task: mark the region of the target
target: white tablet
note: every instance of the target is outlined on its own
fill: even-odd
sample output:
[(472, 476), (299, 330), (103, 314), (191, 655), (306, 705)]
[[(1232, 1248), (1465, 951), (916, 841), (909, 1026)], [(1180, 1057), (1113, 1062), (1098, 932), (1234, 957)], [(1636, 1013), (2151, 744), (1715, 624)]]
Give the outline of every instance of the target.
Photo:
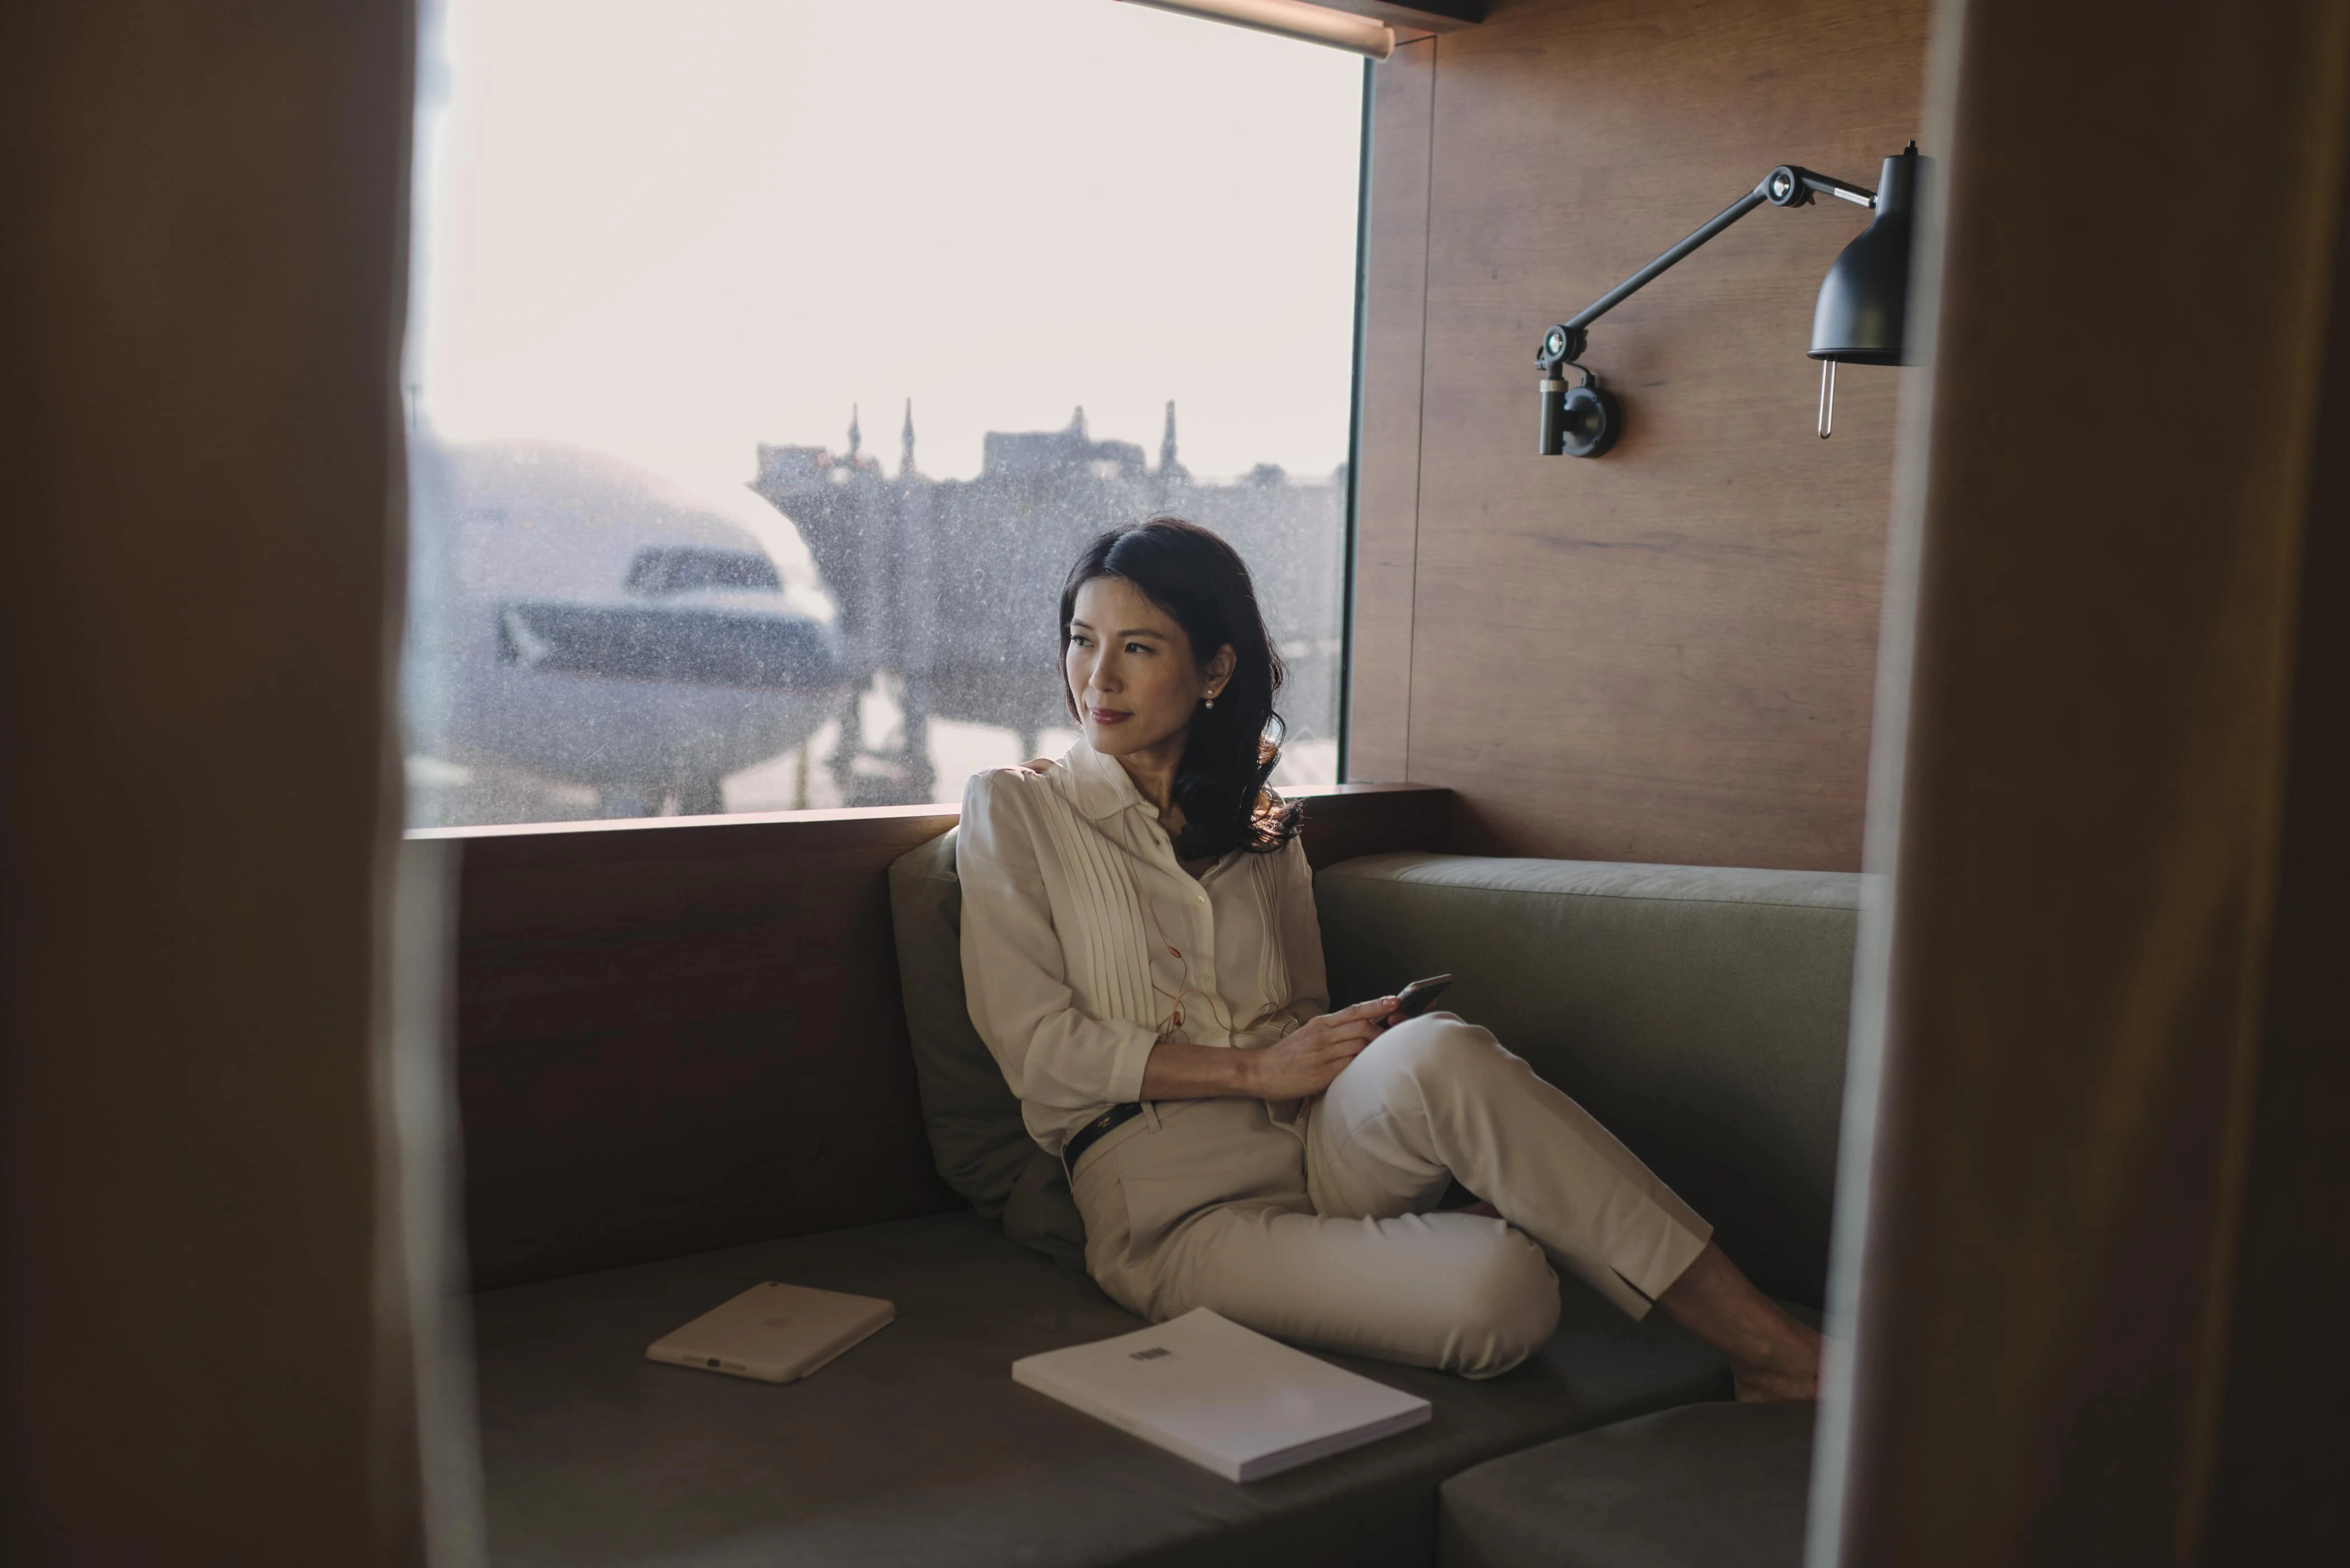
[(775, 1383), (789, 1382), (810, 1375), (894, 1320), (894, 1305), (888, 1301), (770, 1282), (753, 1287), (650, 1345), (648, 1359)]

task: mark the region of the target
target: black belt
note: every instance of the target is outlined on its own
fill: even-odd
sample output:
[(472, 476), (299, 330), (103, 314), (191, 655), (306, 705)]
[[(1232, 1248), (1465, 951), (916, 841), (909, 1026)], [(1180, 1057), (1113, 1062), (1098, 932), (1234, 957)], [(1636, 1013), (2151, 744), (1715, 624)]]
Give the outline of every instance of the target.
[(1116, 1105), (1073, 1133), (1064, 1146), (1063, 1156), (1066, 1169), (1072, 1173), (1085, 1152), (1107, 1133), (1141, 1114), (1143, 1107), (1139, 1102)]

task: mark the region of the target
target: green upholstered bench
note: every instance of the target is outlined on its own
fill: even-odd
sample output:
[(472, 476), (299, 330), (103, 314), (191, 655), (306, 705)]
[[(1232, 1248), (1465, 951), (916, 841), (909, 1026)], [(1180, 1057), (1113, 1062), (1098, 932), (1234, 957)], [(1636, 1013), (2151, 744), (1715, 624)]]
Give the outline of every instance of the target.
[[(507, 1568), (543, 1565), (992, 1564), (1252, 1563), (1432, 1564), (1437, 1555), (1440, 1484), (1497, 1459), (1649, 1413), (1727, 1397), (1721, 1362), (1657, 1314), (1637, 1325), (1566, 1281), (1559, 1334), (1523, 1367), (1485, 1383), (1337, 1356), (1333, 1359), (1435, 1402), (1429, 1427), (1249, 1487), (1228, 1483), (1011, 1383), (1014, 1358), (1134, 1326), (1067, 1259), (1072, 1220), (1055, 1165), (1024, 1146), (1014, 1106), (962, 1017), (951, 843), (943, 839), (907, 856), (891, 873), (906, 999), (938, 1164), (975, 1211), (799, 1238), (491, 1292), (474, 1301), (493, 1561)], [(1325, 868), (1316, 884), (1336, 992), (1344, 1000), (1442, 969), (1461, 977), (1448, 1000), (1590, 1105), (1718, 1225), (1724, 1246), (1777, 1294), (1816, 1303), (1822, 1288), (1857, 887), (1849, 876), (1417, 856), (1377, 857)], [(775, 1387), (642, 1362), (645, 1344), (734, 1292), (767, 1277), (890, 1298), (897, 1323), (806, 1383)], [(1535, 1514), (1549, 1493), (1531, 1482), (1514, 1490)]]
[(1711, 1404), (1687, 1405), (1557, 1440), (1481, 1465), (1442, 1485), (1440, 1531), (1441, 1568), (1801, 1568), (1815, 1406)]
[(1376, 996), (1416, 975), (1451, 971), (1457, 978), (1442, 1004), (1483, 1025), (1594, 1114), (1716, 1227), (1716, 1240), (1764, 1292), (1811, 1307), (1824, 1303), (1860, 878), (1855, 874), (1397, 854), (1339, 862), (1317, 875), (1316, 896), (1334, 997)]
[[(1434, 1401), (1428, 1426), (1262, 1482), (1237, 1486), (1013, 1383), (1008, 1369), (1017, 1357), (1139, 1327), (1083, 1275), (1008, 1241), (995, 1223), (965, 1212), (806, 1237), (486, 1293), (474, 1303), (492, 1559), (501, 1568), (780, 1568), (785, 1565), (1071, 1568), (1109, 1563), (1425, 1566), (1434, 1560), (1439, 1483), (1467, 1468), (1560, 1435), (1692, 1400), (1726, 1397), (1728, 1376), (1712, 1353), (1660, 1320), (1637, 1324), (1572, 1284), (1561, 1331), (1532, 1363), (1488, 1383), (1341, 1356), (1331, 1360)], [(806, 1381), (779, 1387), (643, 1361), (646, 1344), (733, 1293), (771, 1278), (893, 1300), (898, 1321)]]

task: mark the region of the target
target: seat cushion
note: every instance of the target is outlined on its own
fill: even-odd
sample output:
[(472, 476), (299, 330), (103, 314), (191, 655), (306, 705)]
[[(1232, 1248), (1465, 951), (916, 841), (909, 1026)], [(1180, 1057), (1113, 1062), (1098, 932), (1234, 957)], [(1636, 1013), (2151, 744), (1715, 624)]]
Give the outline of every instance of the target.
[[(983, 1217), (964, 1212), (767, 1243), (487, 1293), (473, 1299), (492, 1556), (501, 1568), (710, 1567), (825, 1563), (1062, 1567), (1118, 1563), (1427, 1565), (1435, 1555), (1438, 1484), (1471, 1466), (1558, 1436), (1729, 1391), (1720, 1359), (1655, 1314), (1637, 1325), (1569, 1281), (1559, 1334), (1514, 1372), (1483, 1383), (1340, 1355), (1329, 1360), (1434, 1402), (1430, 1425), (1258, 1483), (1234, 1485), (1012, 1382), (1014, 1358), (1137, 1327), (1087, 1279), (1014, 1245)], [(647, 1344), (766, 1278), (886, 1298), (897, 1303), (898, 1321), (807, 1380), (781, 1387), (644, 1361)]]
[(1815, 1306), (1824, 1297), (1860, 879), (1845, 874), (1403, 854), (1369, 857), (1326, 867), (1316, 877), (1316, 898), (1336, 1001), (1378, 995), (1418, 976), (1450, 971), (1457, 980), (1441, 1004), (1494, 1030), (1503, 1043), (1576, 1098), (1717, 1227), (1717, 1241), (1766, 1292)]
[(955, 832), (951, 830), (893, 862), (889, 877), (901, 989), (927, 1136), (941, 1175), (983, 1216), (1000, 1217), (1007, 1235), (1072, 1267), (1082, 1264), (1085, 1231), (1060, 1163), (1039, 1149), (1025, 1129), (1021, 1106), (969, 1017), (960, 957), (961, 896), (954, 855)]
[(1712, 1403), (1671, 1409), (1561, 1439), (1482, 1464), (1448, 1480), (1441, 1488), (1440, 1562), (1443, 1568), (1798, 1568), (1802, 1562), (1815, 1405)]

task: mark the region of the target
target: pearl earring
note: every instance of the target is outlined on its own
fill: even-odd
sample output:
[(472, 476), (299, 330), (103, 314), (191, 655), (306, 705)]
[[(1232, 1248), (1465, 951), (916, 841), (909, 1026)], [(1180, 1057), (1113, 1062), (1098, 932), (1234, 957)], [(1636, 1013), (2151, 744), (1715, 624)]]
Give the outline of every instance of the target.
[(1205, 707), (1210, 710), (1213, 709), (1215, 701), (1215, 696), (1211, 694), (1205, 698)]

